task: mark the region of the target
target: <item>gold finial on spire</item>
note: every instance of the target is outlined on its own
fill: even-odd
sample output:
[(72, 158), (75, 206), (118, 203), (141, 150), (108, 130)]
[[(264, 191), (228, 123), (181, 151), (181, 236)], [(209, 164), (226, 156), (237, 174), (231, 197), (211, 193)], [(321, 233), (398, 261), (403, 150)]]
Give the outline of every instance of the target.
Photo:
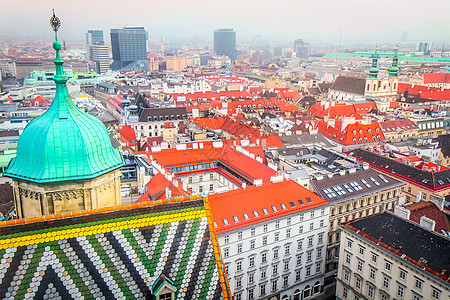
[(52, 27), (54, 32), (55, 32), (55, 40), (57, 40), (57, 32), (61, 25), (61, 21), (60, 20), (55, 14), (54, 9), (53, 10), (53, 14), (51, 18), (50, 19), (50, 23)]
[(398, 50), (399, 43), (397, 42), (396, 46), (396, 50)]
[(379, 49), (378, 48), (378, 44), (376, 42), (376, 49), (375, 50)]

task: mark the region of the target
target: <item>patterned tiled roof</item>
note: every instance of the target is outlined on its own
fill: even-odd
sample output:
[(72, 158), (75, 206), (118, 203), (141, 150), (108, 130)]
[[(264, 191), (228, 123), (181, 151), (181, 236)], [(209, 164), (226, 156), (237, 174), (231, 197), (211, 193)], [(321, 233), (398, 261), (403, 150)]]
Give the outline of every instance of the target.
[(51, 216), (0, 223), (0, 299), (8, 298), (17, 299), (56, 299), (60, 297), (70, 299), (142, 299), (152, 295), (152, 286), (163, 273), (176, 287), (176, 299), (223, 299), (223, 287), (228, 290), (223, 274), (222, 263), (217, 261), (220, 256), (215, 233), (203, 200), (197, 197), (180, 202), (174, 199), (164, 200), (165, 204), (146, 203), (106, 209), (101, 213), (78, 212), (76, 217), (63, 218), (59, 216)]

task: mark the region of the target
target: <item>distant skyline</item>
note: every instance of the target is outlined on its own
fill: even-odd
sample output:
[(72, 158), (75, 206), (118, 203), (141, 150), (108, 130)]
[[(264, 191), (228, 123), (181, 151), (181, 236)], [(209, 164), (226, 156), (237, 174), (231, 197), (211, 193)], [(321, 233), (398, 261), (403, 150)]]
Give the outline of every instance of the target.
[[(361, 0), (302, 0), (292, 1), (220, 0), (216, 1), (206, 0), (172, 0), (158, 1), (136, 0), (129, 2), (114, 0), (105, 1), (79, 0), (75, 2), (64, 0), (27, 0), (19, 2), (8, 1), (8, 5), (3, 5), (1, 9), (0, 28), (0, 38), (30, 38), (43, 39), (52, 38), (49, 20), (52, 7), (63, 22), (60, 31), (61, 39), (69, 41), (83, 41), (88, 29), (103, 29), (105, 38), (109, 40), (109, 29), (114, 28), (121, 28), (126, 25), (133, 26), (144, 26), (149, 33), (150, 40), (157, 41), (163, 40), (168, 41), (180, 40), (185, 41), (212, 42), (214, 29), (223, 28), (233, 28), (237, 33), (237, 43), (250, 42), (253, 36), (260, 35), (265, 42), (284, 43), (300, 38), (310, 42), (321, 42), (338, 43), (341, 28), (343, 44), (356, 41), (393, 42), (400, 41), (402, 31), (408, 31), (408, 41), (424, 40), (439, 43), (450, 43), (450, 19), (448, 15), (450, 8), (450, 1), (446, 0), (413, 1), (409, 0), (379, 0), (375, 1)], [(436, 43), (435, 47), (442, 46)]]

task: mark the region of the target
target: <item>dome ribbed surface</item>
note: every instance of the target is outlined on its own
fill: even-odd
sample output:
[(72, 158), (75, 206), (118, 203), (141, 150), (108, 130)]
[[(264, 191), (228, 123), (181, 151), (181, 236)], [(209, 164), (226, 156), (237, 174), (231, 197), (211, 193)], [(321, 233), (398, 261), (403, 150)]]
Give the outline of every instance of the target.
[(48, 182), (94, 178), (118, 168), (124, 164), (121, 154), (112, 147), (107, 130), (101, 121), (77, 108), (71, 100), (64, 82), (59, 83), (55, 79), (57, 87), (54, 101), (47, 112), (33, 120), (27, 125), (20, 138), (17, 149), (17, 155), (10, 163), (5, 175), (10, 177), (43, 183)]

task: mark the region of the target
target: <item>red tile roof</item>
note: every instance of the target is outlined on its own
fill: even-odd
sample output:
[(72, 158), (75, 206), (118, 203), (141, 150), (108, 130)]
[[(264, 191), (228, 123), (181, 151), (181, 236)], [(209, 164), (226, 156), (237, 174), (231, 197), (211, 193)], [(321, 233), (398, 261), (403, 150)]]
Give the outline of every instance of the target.
[(424, 79), (424, 82), (425, 84), (430, 83), (450, 83), (450, 73), (420, 73), (420, 77), (421, 75)]
[(384, 135), (378, 123), (369, 124), (367, 125), (356, 122), (355, 124), (350, 124), (342, 131), (330, 126), (323, 122), (318, 124), (318, 131), (325, 136), (330, 139), (331, 139), (340, 144), (345, 145), (363, 144), (368, 143), (378, 142), (385, 139)]
[(361, 114), (368, 114), (372, 109), (376, 109), (376, 104), (373, 102), (367, 102), (365, 103), (361, 103), (350, 105), (343, 103), (338, 103), (332, 106), (326, 107), (326, 104), (317, 103), (312, 106), (307, 112), (310, 114), (322, 119), (327, 116), (330, 118), (335, 118), (339, 116), (346, 117), (354, 117), (357, 119), (362, 119)]
[(380, 126), (384, 133), (385, 132), (391, 132), (403, 130), (412, 130), (420, 128), (414, 123), (414, 122), (409, 119), (400, 119), (398, 120), (388, 120), (379, 123)]
[(410, 220), (420, 225), (420, 217), (424, 216), (433, 220), (436, 222), (435, 227), (435, 231), (442, 234), (441, 230), (448, 232), (450, 232), (450, 225), (449, 220), (446, 214), (437, 207), (433, 202), (425, 201), (420, 201), (404, 207), (410, 211)]
[(135, 132), (134, 128), (129, 125), (124, 125), (122, 128), (117, 130), (119, 134), (120, 134), (122, 139), (124, 139), (125, 142), (130, 143), (134, 143), (137, 141)]
[(153, 176), (146, 186), (148, 192), (141, 197), (135, 202), (143, 202), (151, 200), (164, 199), (169, 198), (166, 194), (166, 188), (169, 188), (171, 192), (171, 197), (170, 198), (182, 196), (188, 196), (191, 194), (186, 191), (186, 192), (181, 189), (174, 186), (171, 181), (168, 181), (162, 173), (158, 172), (155, 176)]
[[(162, 166), (166, 168), (185, 165), (195, 165), (208, 162), (221, 162), (228, 167), (232, 168), (250, 181), (257, 179), (261, 179), (265, 182), (270, 181), (270, 176), (276, 176), (277, 172), (271, 169), (265, 165), (227, 145), (220, 148), (215, 148), (212, 146), (206, 146), (202, 149), (181, 150), (173, 149), (164, 149), (159, 152), (148, 152), (147, 154), (157, 161)], [(261, 150), (257, 150), (253, 149), (253, 151), (261, 153)]]
[(424, 162), (416, 166), (416, 168), (421, 169), (423, 169), (424, 166), (428, 170), (432, 170), (430, 169), (435, 168), (435, 172), (439, 172), (441, 171), (448, 170), (449, 168), (445, 166), (441, 165), (439, 166), (436, 164), (431, 162), (427, 163)]
[(246, 138), (259, 137), (260, 135), (259, 129), (256, 129), (246, 124), (236, 120), (234, 120), (228, 117), (216, 117), (212, 118), (199, 118), (191, 119), (191, 122), (201, 127), (204, 127), (212, 129), (221, 129), (237, 137)]
[[(291, 180), (287, 180), (275, 183), (269, 182), (259, 186), (249, 186), (245, 190), (239, 189), (223, 193), (210, 195), (208, 199), (214, 221), (217, 225), (216, 229), (218, 233), (225, 232), (269, 220), (288, 215), (293, 215), (305, 210), (325, 205), (329, 203), (317, 195)], [(224, 225), (224, 219), (226, 219), (229, 225)], [(259, 216), (255, 218), (254, 211), (256, 211)], [(248, 215), (248, 219), (244, 218), (244, 213)], [(234, 216), (238, 217), (238, 222), (235, 221)], [(275, 213), (272, 207), (275, 207), (277, 211)], [(267, 214), (264, 213), (263, 209), (267, 210)], [(290, 202), (294, 205), (293, 207)]]

